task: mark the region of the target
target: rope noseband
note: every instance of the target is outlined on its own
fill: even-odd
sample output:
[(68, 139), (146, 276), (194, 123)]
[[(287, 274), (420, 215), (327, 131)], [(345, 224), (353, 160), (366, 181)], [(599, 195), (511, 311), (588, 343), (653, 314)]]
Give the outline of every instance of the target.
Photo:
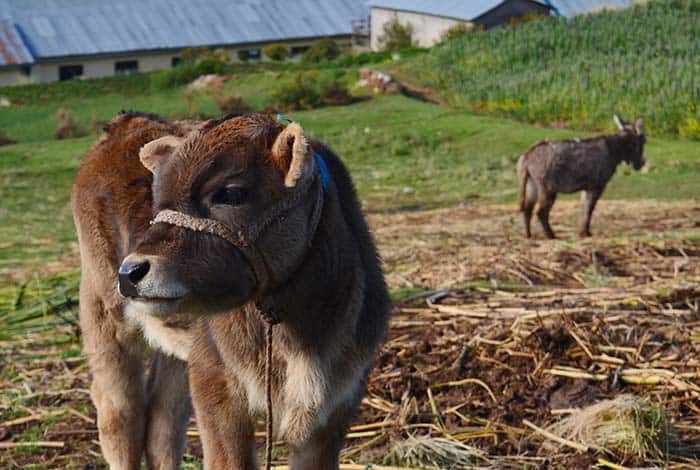
[[(319, 224), (323, 206), (324, 196), (329, 187), (330, 177), (327, 166), (322, 156), (315, 152), (314, 158), (318, 171), (315, 178), (309, 178), (303, 186), (295, 188), (294, 193), (272, 208), (261, 218), (261, 223), (231, 227), (217, 220), (197, 217), (178, 211), (167, 209), (160, 211), (149, 224), (153, 225), (163, 223), (214, 236), (224, 240), (240, 250), (244, 255), (253, 269), (258, 283), (258, 297), (268, 287), (271, 277), (264, 259), (255, 243), (266, 229), (276, 220), (282, 222), (285, 214), (300, 204), (309, 191), (316, 179), (321, 179), (316, 199), (309, 222), (310, 244)], [(255, 305), (266, 325), (266, 365), (265, 363), (267, 404), (266, 411), (266, 469), (271, 470), (273, 424), (272, 417), (272, 341), (273, 326), (281, 321), (277, 311), (271, 307), (265, 307), (257, 301)]]

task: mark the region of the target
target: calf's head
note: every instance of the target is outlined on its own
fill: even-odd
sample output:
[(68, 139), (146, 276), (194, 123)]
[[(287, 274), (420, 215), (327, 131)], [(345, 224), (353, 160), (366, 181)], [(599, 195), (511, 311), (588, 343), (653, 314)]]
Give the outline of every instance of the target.
[(141, 162), (154, 173), (153, 192), (154, 219), (135, 251), (124, 259), (119, 269), (119, 292), (144, 313), (160, 315), (182, 312), (219, 312), (229, 310), (254, 299), (270, 286), (284, 281), (303, 259), (318, 221), (322, 196), (317, 164), (299, 125), (290, 123), (286, 128), (268, 116), (252, 114), (205, 125), (184, 138), (166, 136), (146, 144), (141, 151)]
[(645, 163), (643, 156), (643, 148), (646, 141), (643, 119), (639, 116), (634, 125), (628, 124), (623, 121), (615, 114), (614, 121), (622, 135), (623, 133), (627, 143), (625, 155), (621, 157), (636, 170), (641, 169)]

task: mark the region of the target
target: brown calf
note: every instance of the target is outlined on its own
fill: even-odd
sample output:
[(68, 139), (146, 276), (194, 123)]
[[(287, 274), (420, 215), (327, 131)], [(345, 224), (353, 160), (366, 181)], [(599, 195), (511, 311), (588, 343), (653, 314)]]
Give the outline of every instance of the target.
[(105, 459), (113, 470), (138, 470), (145, 446), (148, 466), (155, 469), (174, 469), (179, 467), (184, 444), (185, 426), (190, 413), (185, 364), (191, 336), (187, 331), (187, 320), (179, 317), (151, 318), (146, 328), (152, 338), (160, 336), (168, 353), (159, 355), (153, 360), (147, 384), (142, 364), (146, 353), (140, 329), (145, 328), (125, 316), (125, 300), (116, 290), (117, 271), (123, 258), (135, 248), (148, 228), (152, 215), (151, 191), (152, 175), (139, 161), (139, 149), (150, 141), (168, 135), (184, 136), (193, 126), (187, 123), (172, 124), (164, 122), (155, 117), (137, 114), (122, 114), (113, 119), (98, 142), (87, 154), (73, 186), (72, 207), (80, 245), (82, 275), (80, 289), (80, 320), (83, 342), (92, 375), (91, 393), (97, 412), (100, 442)]
[(592, 138), (560, 141), (546, 141), (537, 143), (521, 156), (517, 165), (520, 184), (520, 210), (523, 211), (526, 237), (531, 238), (531, 219), (535, 205), (538, 205), (537, 215), (548, 238), (556, 238), (549, 222), (549, 214), (558, 192), (569, 193), (582, 191), (583, 215), (579, 232), (580, 236), (590, 236), (590, 220), (596, 204), (620, 162), (625, 161), (638, 171), (644, 165), (643, 150), (645, 139), (642, 118), (637, 119), (635, 125), (624, 124), (616, 115), (614, 119), (620, 131), (616, 134), (596, 136)]
[(349, 176), (340, 159), (320, 143), (307, 139), (297, 124), (286, 126), (264, 115), (255, 114), (208, 123), (185, 138), (177, 135), (164, 137), (146, 145), (141, 152), (142, 163), (154, 172), (153, 193), (155, 218), (137, 246), (120, 266), (119, 290), (129, 298), (128, 310), (133, 317), (166, 319), (187, 312), (203, 313), (189, 357), (190, 388), (203, 443), (205, 469), (250, 469), (256, 467), (253, 433), (255, 417), (265, 410), (265, 325), (255, 304), (277, 312), (281, 320), (273, 333), (272, 394), (275, 435), (290, 444), (292, 469), (337, 469), (339, 452), (350, 421), (361, 401), (370, 364), (385, 334), (389, 302), (376, 251)]

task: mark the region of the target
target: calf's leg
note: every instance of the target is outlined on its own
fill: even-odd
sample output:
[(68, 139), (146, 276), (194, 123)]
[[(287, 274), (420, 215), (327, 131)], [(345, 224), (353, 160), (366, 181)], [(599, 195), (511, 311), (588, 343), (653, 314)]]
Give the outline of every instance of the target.
[(292, 451), (290, 457), (290, 470), (337, 470), (339, 466), (339, 455), (355, 407), (342, 407), (331, 415), (326, 425), (315, 430), (307, 441), (299, 446), (292, 446)]
[(148, 383), (148, 421), (146, 433), (146, 452), (148, 468), (154, 470), (174, 470), (179, 468), (184, 450), (187, 424), (191, 413), (191, 407), (188, 388), (186, 362), (158, 351), (155, 356), (151, 366)]
[(216, 350), (206, 337), (200, 337), (194, 344), (189, 357), (189, 371), (190, 389), (203, 448), (204, 459), (203, 466), (205, 470), (250, 470), (257, 469), (254, 438), (254, 428), (248, 409), (248, 401), (243, 387), (232, 375), (227, 373)]
[(581, 201), (582, 199), (582, 207), (583, 211), (579, 235), (583, 237), (591, 236), (590, 227), (591, 218), (597, 202), (602, 193), (602, 190), (588, 190), (582, 192)]
[(537, 215), (540, 222), (547, 237), (550, 239), (556, 238), (549, 222), (549, 215), (556, 198), (556, 193), (546, 193), (541, 190), (539, 194)]
[(144, 443), (146, 406), (142, 355), (136, 339), (127, 331), (119, 305), (106, 307), (103, 300), (94, 295), (93, 291), (84, 283), (80, 292), (80, 321), (83, 334), (83, 342), (92, 375), (91, 395), (97, 411), (97, 421), (100, 443), (104, 457), (112, 470), (139, 470)]

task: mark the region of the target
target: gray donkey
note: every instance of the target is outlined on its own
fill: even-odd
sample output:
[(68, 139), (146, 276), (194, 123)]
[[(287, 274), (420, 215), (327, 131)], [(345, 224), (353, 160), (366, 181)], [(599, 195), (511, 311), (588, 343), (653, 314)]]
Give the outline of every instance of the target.
[(531, 238), (531, 219), (535, 205), (538, 204), (537, 215), (548, 239), (556, 237), (549, 223), (549, 214), (558, 193), (570, 193), (582, 191), (583, 216), (581, 222), (579, 236), (591, 236), (590, 227), (591, 216), (597, 202), (620, 162), (625, 161), (638, 171), (644, 165), (643, 148), (646, 141), (642, 118), (638, 118), (634, 125), (626, 124), (615, 114), (614, 121), (620, 130), (616, 134), (595, 136), (591, 138), (537, 143), (518, 159), (517, 168), (520, 184), (519, 198), (520, 210), (524, 216), (526, 238)]

